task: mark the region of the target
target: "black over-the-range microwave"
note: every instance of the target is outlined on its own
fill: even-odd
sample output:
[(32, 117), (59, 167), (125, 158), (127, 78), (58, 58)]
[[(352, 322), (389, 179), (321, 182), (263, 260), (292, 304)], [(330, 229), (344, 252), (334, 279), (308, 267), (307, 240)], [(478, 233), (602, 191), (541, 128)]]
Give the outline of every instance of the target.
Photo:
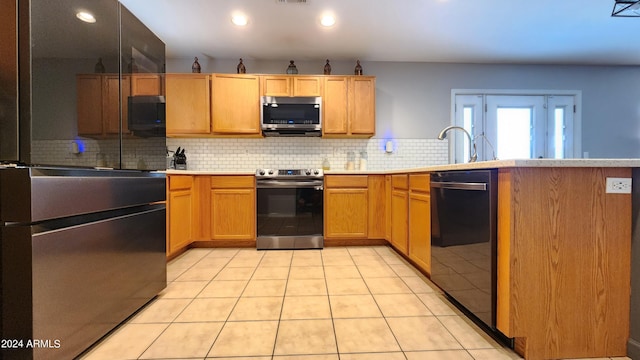
[(164, 96), (130, 96), (128, 99), (128, 130), (137, 136), (144, 137), (164, 137), (166, 134), (166, 118), (165, 105), (166, 101)]
[(261, 96), (261, 127), (262, 131), (265, 136), (320, 136), (322, 131), (322, 101), (321, 97), (283, 97)]

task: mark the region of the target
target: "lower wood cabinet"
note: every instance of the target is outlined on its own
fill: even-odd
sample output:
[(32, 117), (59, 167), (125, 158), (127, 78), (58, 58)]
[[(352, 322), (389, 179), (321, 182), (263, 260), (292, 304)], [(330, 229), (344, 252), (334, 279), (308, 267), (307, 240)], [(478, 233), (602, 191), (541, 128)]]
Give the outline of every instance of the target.
[(409, 201), (408, 188), (408, 175), (404, 174), (402, 175), (392, 175), (391, 198), (391, 243), (397, 250), (406, 255), (408, 254), (408, 205)]
[(430, 215), (431, 211), (430, 194), (430, 178), (429, 174), (410, 174), (409, 179), (408, 230), (408, 252), (409, 258), (425, 271), (430, 274), (431, 270), (431, 228)]
[(171, 257), (178, 254), (193, 243), (197, 242), (202, 246), (208, 242), (214, 246), (250, 246), (256, 237), (256, 200), (255, 179), (254, 175), (218, 175), (214, 176), (204, 175), (175, 175), (169, 174), (167, 178), (167, 256)]
[(385, 175), (368, 175), (368, 222), (367, 237), (370, 239), (385, 239), (386, 224), (385, 220), (386, 216), (386, 212)]
[(365, 175), (327, 175), (325, 179), (324, 202), (324, 236), (328, 239), (367, 239), (368, 229), (368, 177)]
[(256, 201), (255, 176), (211, 176), (211, 194), (210, 198), (211, 204), (211, 240), (255, 240), (256, 236)]
[(167, 198), (167, 255), (170, 256), (179, 252), (190, 244), (192, 240), (192, 235), (194, 212), (196, 204), (193, 193), (193, 186), (194, 176), (167, 176), (168, 187)]

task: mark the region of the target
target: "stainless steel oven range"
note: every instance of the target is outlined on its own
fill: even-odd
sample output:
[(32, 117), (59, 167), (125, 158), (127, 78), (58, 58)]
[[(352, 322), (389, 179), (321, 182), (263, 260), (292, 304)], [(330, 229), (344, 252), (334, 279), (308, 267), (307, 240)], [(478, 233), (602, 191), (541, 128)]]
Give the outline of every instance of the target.
[(321, 169), (287, 169), (283, 170), (271, 169), (257, 169), (256, 174), (257, 200), (257, 250), (278, 249), (323, 249), (323, 173)]

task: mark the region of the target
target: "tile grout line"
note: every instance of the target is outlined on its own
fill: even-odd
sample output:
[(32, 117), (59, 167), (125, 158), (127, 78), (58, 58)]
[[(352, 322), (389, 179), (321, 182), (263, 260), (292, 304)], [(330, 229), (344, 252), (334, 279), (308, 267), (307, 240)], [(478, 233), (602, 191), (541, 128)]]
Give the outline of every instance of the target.
[[(152, 346), (167, 330), (190, 304), (192, 304), (195, 299), (197, 295), (197, 293), (178, 314), (176, 315), (158, 335), (154, 340), (150, 342), (148, 346), (135, 358), (140, 360), (146, 351), (147, 352)], [(183, 271), (180, 276), (181, 276), (187, 271), (194, 267), (195, 265), (213, 251), (209, 251), (209, 252), (196, 261), (190, 266)], [(174, 283), (179, 276), (173, 280), (169, 282)], [(155, 299), (162, 299), (157, 297), (156, 295)], [(145, 307), (149, 304), (147, 303)]]
[[(400, 344), (396, 335), (393, 331), (387, 319), (379, 305), (376, 299), (360, 270), (359, 266), (353, 258), (353, 254), (349, 252), (356, 267), (356, 269), (360, 275), (368, 290), (371, 297), (376, 305), (390, 332), (394, 338), (398, 347), (402, 353), (406, 360), (408, 359), (406, 354), (404, 350)], [(380, 257), (378, 253), (374, 250), (377, 256)], [(385, 263), (386, 265), (386, 260)]]
[[(287, 277), (285, 281), (285, 286), (284, 291), (282, 297), (283, 300), (281, 306), (277, 324), (273, 347), (272, 349), (271, 356), (272, 360), (276, 356), (275, 353), (278, 338), (278, 334), (280, 329), (280, 325), (282, 320), (282, 315), (284, 307), (284, 304), (286, 300), (286, 296), (287, 288), (289, 284), (289, 279), (291, 272), (295, 250), (293, 250), (292, 253), (288, 268)], [(261, 263), (263, 258), (264, 260), (264, 255), (261, 261)]]
[(324, 279), (326, 291), (327, 291), (327, 299), (329, 306), (329, 314), (330, 314), (333, 331), (334, 338), (338, 359), (340, 359), (340, 353), (337, 336), (335, 323), (333, 313), (333, 309), (331, 303), (331, 299), (328, 287), (328, 281), (327, 281), (325, 265), (324, 259), (324, 255), (325, 254), (321, 253), (321, 260)]
[[(251, 278), (257, 269), (257, 265), (253, 272), (252, 272), (251, 276), (243, 288), (243, 289), (239, 296), (238, 296), (234, 305), (227, 316), (223, 324), (218, 333), (211, 344), (205, 356), (205, 360), (209, 354), (212, 350), (222, 331), (229, 320), (230, 317), (237, 305), (242, 295), (246, 289), (249, 283)], [(235, 253), (224, 265), (207, 283), (200, 292), (194, 296), (192, 302), (198, 297), (206, 287), (212, 283), (215, 279), (231, 262), (241, 251), (236, 251)], [(185, 307), (183, 311), (187, 308)]]

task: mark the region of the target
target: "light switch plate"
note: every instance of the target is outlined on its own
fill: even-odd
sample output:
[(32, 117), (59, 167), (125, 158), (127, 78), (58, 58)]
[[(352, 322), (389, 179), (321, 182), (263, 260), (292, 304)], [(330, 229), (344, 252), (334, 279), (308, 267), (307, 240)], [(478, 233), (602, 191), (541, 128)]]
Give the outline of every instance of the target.
[(632, 178), (606, 178), (606, 193), (630, 194), (632, 190)]

